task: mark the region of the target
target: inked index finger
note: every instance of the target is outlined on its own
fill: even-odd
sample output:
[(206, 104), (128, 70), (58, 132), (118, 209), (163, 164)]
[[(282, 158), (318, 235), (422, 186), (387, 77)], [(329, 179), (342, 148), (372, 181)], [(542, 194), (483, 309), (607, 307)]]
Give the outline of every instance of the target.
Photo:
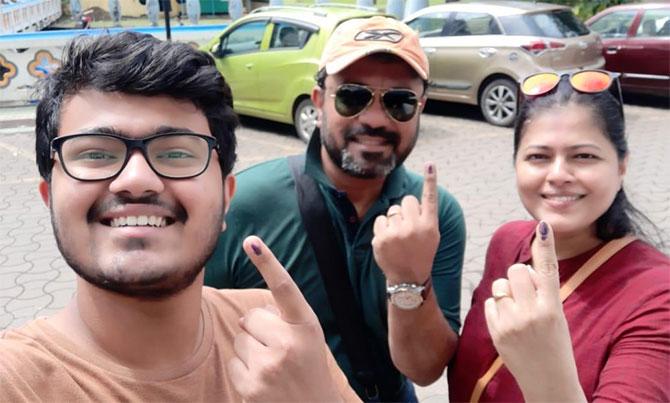
[(243, 243), (243, 248), (264, 279), (275, 300), (277, 306), (280, 310), (282, 319), (289, 323), (296, 324), (304, 323), (309, 321), (313, 318), (314, 313), (297, 286), (286, 270), (276, 258), (272, 252), (259, 237), (253, 236), (248, 236)]
[(421, 203), (421, 215), (431, 219), (437, 218), (438, 203), (437, 180), (437, 174), (435, 164), (431, 162), (425, 163), (424, 172), (424, 180)]
[(559, 280), (559, 267), (554, 244), (553, 231), (549, 224), (544, 221), (540, 221), (536, 228), (536, 236), (531, 248), (532, 258), (534, 268), (538, 275), (536, 277), (542, 283), (540, 287), (547, 291), (558, 294), (560, 285)]

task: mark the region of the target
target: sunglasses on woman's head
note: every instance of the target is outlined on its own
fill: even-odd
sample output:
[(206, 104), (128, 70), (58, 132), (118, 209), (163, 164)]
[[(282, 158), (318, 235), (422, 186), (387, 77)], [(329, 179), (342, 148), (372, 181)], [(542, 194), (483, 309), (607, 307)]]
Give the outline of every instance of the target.
[[(521, 81), (519, 89), (521, 94), (528, 99), (532, 99), (543, 96), (550, 93), (556, 88), (563, 77), (569, 77), (569, 82), (573, 89), (582, 93), (593, 94), (611, 90), (616, 90), (616, 94), (612, 93), (618, 101), (622, 118), (623, 116), (623, 102), (619, 79), (620, 73), (614, 73), (602, 70), (583, 70), (568, 74), (560, 74), (553, 72), (538, 73), (525, 78)], [(518, 96), (520, 102), (522, 96)]]
[[(360, 114), (372, 104), (374, 100), (376, 91), (369, 87), (363, 85), (347, 83), (338, 86), (334, 94), (329, 95), (334, 99), (336, 111), (343, 117), (352, 118)], [(419, 97), (414, 91), (408, 89), (396, 88), (385, 89), (379, 91), (383, 108), (388, 116), (393, 119), (400, 122), (406, 122), (412, 119), (416, 114), (421, 104)]]

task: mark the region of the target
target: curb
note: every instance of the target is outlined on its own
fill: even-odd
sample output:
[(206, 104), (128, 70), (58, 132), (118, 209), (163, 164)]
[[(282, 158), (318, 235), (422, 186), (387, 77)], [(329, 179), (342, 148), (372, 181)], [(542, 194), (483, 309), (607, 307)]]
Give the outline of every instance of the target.
[(21, 118), (5, 120), (0, 120), (0, 129), (11, 128), (21, 126), (28, 126), (33, 127), (35, 124), (35, 118)]

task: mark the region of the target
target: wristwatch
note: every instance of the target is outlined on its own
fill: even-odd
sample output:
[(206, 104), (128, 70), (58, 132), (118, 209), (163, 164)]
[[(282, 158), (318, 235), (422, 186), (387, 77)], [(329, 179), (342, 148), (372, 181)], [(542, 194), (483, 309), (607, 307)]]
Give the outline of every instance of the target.
[(403, 283), (387, 286), (387, 297), (392, 304), (401, 309), (406, 310), (412, 310), (418, 308), (425, 300), (432, 286), (432, 281), (430, 276), (423, 284), (409, 283)]

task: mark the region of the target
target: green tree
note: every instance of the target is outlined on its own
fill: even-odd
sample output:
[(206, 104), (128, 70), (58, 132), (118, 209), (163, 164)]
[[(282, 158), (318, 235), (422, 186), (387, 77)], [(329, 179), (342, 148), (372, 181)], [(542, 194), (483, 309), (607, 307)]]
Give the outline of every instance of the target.
[(583, 20), (587, 19), (606, 8), (616, 5), (639, 2), (638, 1), (624, 0), (543, 0), (546, 2), (567, 5), (573, 8), (574, 13)]

